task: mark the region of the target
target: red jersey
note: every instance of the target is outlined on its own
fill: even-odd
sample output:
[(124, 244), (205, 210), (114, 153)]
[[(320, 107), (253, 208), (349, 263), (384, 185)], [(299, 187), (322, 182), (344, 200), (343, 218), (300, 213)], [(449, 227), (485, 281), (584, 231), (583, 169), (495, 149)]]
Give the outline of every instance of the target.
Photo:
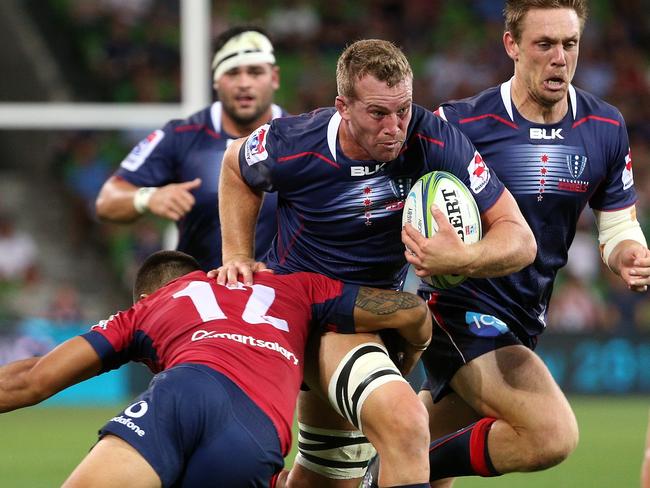
[(155, 373), (182, 363), (204, 364), (225, 375), (238, 385), (272, 420), (278, 431), (283, 451), (287, 453), (291, 444), (291, 428), (296, 399), (303, 376), (304, 349), (311, 323), (345, 334), (354, 332), (353, 313), (358, 288), (311, 272), (282, 275), (258, 273), (252, 286), (239, 285), (229, 287), (218, 284), (201, 271), (195, 271), (175, 280), (137, 303), (127, 311), (120, 312), (92, 327), (91, 331), (83, 335), (95, 349), (102, 360), (105, 372), (131, 360), (145, 363)]

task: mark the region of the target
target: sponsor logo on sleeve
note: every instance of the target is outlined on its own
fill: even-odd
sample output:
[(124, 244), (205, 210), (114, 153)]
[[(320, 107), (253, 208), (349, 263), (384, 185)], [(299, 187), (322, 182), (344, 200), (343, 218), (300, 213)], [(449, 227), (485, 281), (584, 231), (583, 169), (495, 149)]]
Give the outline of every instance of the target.
[(142, 165), (157, 146), (162, 141), (166, 134), (162, 130), (158, 129), (150, 134), (136, 145), (121, 163), (121, 167), (129, 171), (135, 171)]
[(91, 330), (99, 329), (106, 330), (109, 324), (109, 322), (113, 320), (116, 316), (117, 315), (110, 315), (108, 319), (99, 321), (99, 322), (91, 327)]
[(490, 172), (481, 155), (476, 150), (473, 157), (470, 161), (467, 167), (470, 179), (470, 186), (473, 192), (476, 194), (480, 193), (490, 180)]
[(254, 131), (245, 142), (245, 158), (248, 165), (251, 166), (267, 159), (268, 157), (268, 153), (265, 146), (266, 142), (266, 138), (269, 130), (269, 124), (265, 124)]
[(622, 177), (623, 189), (626, 190), (632, 187), (634, 182), (633, 179), (632, 161), (630, 149), (628, 153), (625, 157), (625, 165), (622, 173)]

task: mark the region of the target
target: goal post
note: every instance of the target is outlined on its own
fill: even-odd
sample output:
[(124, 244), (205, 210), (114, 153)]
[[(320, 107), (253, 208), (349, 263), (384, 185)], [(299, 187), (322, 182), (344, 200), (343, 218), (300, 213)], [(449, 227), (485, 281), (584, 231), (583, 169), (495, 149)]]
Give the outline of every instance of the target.
[(210, 0), (181, 0), (180, 18), (181, 28), (181, 103), (160, 104), (142, 103), (129, 104), (119, 103), (62, 103), (58, 102), (18, 103), (10, 102), (0, 103), (0, 129), (113, 129), (154, 128), (160, 126), (170, 119), (185, 117), (211, 103), (210, 71), (211, 53), (210, 31), (211, 21)]

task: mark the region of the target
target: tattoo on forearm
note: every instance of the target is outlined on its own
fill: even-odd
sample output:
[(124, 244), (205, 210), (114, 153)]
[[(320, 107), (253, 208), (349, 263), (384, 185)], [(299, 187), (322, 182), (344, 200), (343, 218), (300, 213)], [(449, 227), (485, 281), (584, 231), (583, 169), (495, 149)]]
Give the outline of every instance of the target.
[(355, 303), (358, 307), (364, 310), (377, 315), (385, 315), (393, 313), (399, 310), (410, 309), (418, 307), (420, 303), (418, 297), (409, 293), (397, 293), (393, 291), (376, 289), (361, 287)]

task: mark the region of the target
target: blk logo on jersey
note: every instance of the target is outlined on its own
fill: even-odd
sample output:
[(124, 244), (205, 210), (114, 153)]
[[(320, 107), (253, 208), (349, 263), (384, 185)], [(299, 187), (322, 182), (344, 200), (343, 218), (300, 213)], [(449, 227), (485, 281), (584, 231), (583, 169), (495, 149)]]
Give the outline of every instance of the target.
[(476, 335), (483, 337), (495, 337), (505, 333), (509, 330), (506, 323), (495, 317), (490, 315), (482, 314), (475, 312), (471, 312), (467, 311), (465, 315), (466, 322), (470, 329), (470, 331)]
[(470, 179), (470, 186), (473, 192), (476, 194), (480, 193), (490, 180), (490, 172), (481, 155), (475, 150), (474, 156), (468, 165), (467, 169)]
[(566, 161), (569, 172), (574, 179), (579, 178), (582, 174), (585, 168), (587, 162), (587, 158), (588, 157), (576, 154), (572, 154), (570, 155), (566, 155)]
[(564, 138), (561, 133), (563, 128), (556, 128), (547, 130), (546, 128), (530, 128), (529, 135), (530, 139), (535, 140), (552, 140), (559, 139), (563, 140)]
[(379, 163), (372, 166), (350, 166), (351, 176), (355, 177), (366, 176), (372, 175), (379, 172), (388, 163)]
[(245, 158), (249, 166), (265, 160), (268, 158), (268, 153), (265, 146), (266, 142), (266, 138), (269, 130), (269, 124), (265, 124), (254, 131), (245, 142)]
[(623, 189), (626, 190), (633, 186), (633, 177), (631, 152), (628, 148), (628, 153), (625, 157), (625, 165), (622, 173), (622, 177)]

